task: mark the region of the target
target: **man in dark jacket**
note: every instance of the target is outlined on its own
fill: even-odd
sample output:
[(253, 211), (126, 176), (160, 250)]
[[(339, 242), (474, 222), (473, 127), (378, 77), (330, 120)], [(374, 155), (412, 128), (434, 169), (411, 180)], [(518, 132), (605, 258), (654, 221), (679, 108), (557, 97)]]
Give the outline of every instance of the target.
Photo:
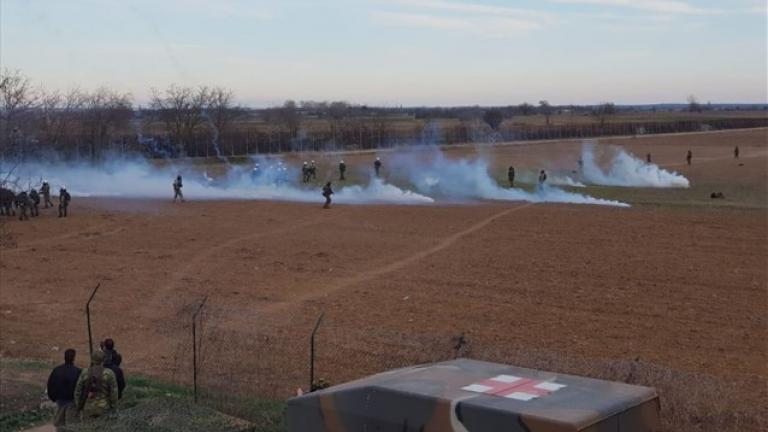
[(126, 384), (123, 371), (120, 367), (121, 362), (122, 358), (119, 354), (110, 358), (110, 363), (107, 363), (105, 359), (104, 367), (110, 369), (115, 375), (117, 381), (118, 393), (118, 399), (122, 399), (123, 394)]
[(122, 361), (122, 356), (117, 352), (115, 348), (115, 344), (114, 340), (110, 338), (106, 338), (100, 345), (100, 347), (105, 354), (104, 365), (107, 366), (110, 364), (115, 364), (120, 365)]
[(345, 179), (346, 165), (342, 159), (339, 163), (339, 179), (340, 181), (344, 181)]
[(64, 354), (65, 363), (57, 366), (50, 374), (47, 384), (47, 392), (49, 399), (57, 404), (57, 410), (54, 417), (53, 423), (57, 431), (66, 425), (76, 422), (77, 414), (77, 409), (74, 400), (74, 392), (76, 384), (81, 373), (81, 369), (75, 366), (74, 363), (76, 353), (74, 349), (67, 349)]
[(331, 195), (334, 193), (331, 186), (331, 182), (327, 182), (325, 186), (323, 188), (322, 195), (325, 197), (326, 201), (323, 207), (324, 209), (328, 209), (330, 207), (331, 201)]
[(510, 189), (514, 187), (515, 174), (515, 170), (513, 166), (509, 166), (508, 171), (508, 180), (510, 185)]
[(377, 157), (375, 161), (374, 162), (374, 168), (376, 177), (379, 177), (380, 175), (380, 171), (382, 164), (381, 160)]

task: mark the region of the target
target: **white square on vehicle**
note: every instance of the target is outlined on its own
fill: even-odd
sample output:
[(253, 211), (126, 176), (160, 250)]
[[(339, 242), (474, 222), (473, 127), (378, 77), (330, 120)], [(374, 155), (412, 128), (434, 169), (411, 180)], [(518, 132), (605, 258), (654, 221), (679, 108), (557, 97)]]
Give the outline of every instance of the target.
[(536, 384), (534, 387), (538, 389), (544, 390), (552, 392), (556, 391), (564, 387), (566, 387), (566, 385), (554, 383), (555, 382), (541, 382), (543, 383)]
[(493, 390), (493, 387), (486, 386), (479, 384), (473, 384), (468, 386), (462, 387), (462, 390), (468, 391), (472, 392), (483, 393)]
[(538, 397), (538, 396), (533, 394), (521, 392), (514, 392), (509, 394), (504, 396), (504, 397), (517, 400), (524, 401), (529, 401)]
[(522, 379), (522, 378), (516, 376), (506, 375), (500, 375), (493, 378), (491, 378), (491, 380), (505, 383), (513, 383)]

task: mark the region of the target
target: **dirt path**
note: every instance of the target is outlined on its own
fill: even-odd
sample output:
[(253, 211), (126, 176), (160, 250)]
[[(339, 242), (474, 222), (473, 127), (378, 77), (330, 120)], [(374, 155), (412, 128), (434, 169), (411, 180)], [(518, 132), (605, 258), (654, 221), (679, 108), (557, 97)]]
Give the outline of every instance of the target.
[(482, 220), (463, 230), (446, 237), (434, 246), (404, 258), (341, 280), (332, 285), (317, 291), (313, 291), (291, 298), (289, 302), (274, 303), (261, 310), (265, 313), (274, 313), (282, 311), (289, 306), (325, 297), (350, 287), (386, 274), (396, 271), (450, 247), (463, 238), (482, 229), (494, 221), (515, 212), (529, 207), (534, 204), (528, 203), (504, 210)]

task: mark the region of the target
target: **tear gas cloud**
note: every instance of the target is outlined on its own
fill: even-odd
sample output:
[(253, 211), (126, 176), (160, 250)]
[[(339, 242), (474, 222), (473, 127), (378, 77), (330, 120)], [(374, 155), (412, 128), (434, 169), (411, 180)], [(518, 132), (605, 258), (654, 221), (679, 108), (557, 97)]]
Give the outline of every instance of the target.
[(609, 151), (613, 152), (607, 170), (603, 170), (598, 164), (594, 144), (583, 144), (582, 149), (582, 157), (583, 165), (581, 175), (587, 183), (592, 184), (610, 186), (637, 187), (672, 188), (676, 187), (686, 188), (690, 185), (688, 179), (678, 173), (665, 170), (654, 164), (643, 161), (631, 155), (622, 149), (610, 146)]
[[(141, 159), (113, 158), (96, 166), (85, 163), (60, 162), (56, 163), (29, 163), (17, 168), (14, 174), (24, 188), (39, 187), (42, 178), (49, 182), (54, 193), (64, 184), (72, 195), (79, 196), (169, 199), (173, 196), (172, 183), (178, 173), (183, 175), (185, 196), (192, 199), (236, 199), (275, 200), (305, 202), (321, 202), (322, 198), (318, 188), (302, 188), (298, 186), (300, 171), (277, 160), (256, 159), (250, 166), (239, 166), (229, 165), (225, 176), (214, 179), (206, 171), (200, 172), (184, 167), (170, 165), (162, 167)], [(335, 202), (353, 204), (389, 203), (394, 204), (426, 204), (434, 202), (431, 198), (388, 184), (379, 179), (371, 179), (367, 185), (344, 186), (337, 189), (333, 197)], [(259, 168), (255, 173), (251, 168), (257, 163)]]
[(600, 199), (581, 194), (566, 191), (550, 184), (539, 185), (533, 193), (519, 188), (501, 188), (489, 173), (489, 165), (484, 158), (471, 159), (448, 159), (436, 146), (427, 150), (428, 156), (426, 161), (408, 154), (393, 155), (388, 158), (391, 165), (397, 166), (399, 171), (405, 173), (410, 183), (414, 185), (419, 193), (429, 196), (438, 197), (451, 201), (464, 201), (478, 199), (542, 203), (547, 202), (556, 203), (589, 204), (628, 207), (627, 204), (616, 201)]

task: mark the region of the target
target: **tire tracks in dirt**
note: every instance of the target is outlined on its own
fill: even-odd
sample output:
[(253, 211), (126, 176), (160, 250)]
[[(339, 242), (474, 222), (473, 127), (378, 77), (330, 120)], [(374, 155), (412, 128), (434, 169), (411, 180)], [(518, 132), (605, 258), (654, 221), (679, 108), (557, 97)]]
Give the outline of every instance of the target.
[[(323, 218), (313, 218), (287, 226), (253, 234), (246, 236), (239, 236), (205, 249), (199, 253), (190, 258), (184, 266), (169, 276), (171, 280), (154, 293), (151, 298), (146, 304), (144, 309), (161, 309), (163, 305), (162, 297), (166, 294), (174, 291), (193, 269), (201, 267), (204, 262), (214, 255), (239, 243), (254, 240), (263, 237), (285, 233), (298, 229), (307, 227), (319, 224), (325, 221)], [(213, 288), (205, 292), (205, 296), (210, 296), (216, 292), (218, 288)]]
[(337, 281), (331, 285), (318, 291), (314, 291), (260, 308), (258, 312), (265, 314), (280, 312), (290, 306), (322, 298), (379, 276), (399, 270), (425, 258), (450, 247), (464, 237), (480, 230), (493, 222), (514, 212), (530, 207), (534, 203), (526, 203), (494, 214), (478, 222), (463, 230), (443, 238), (440, 242), (433, 246), (401, 259), (384, 265)]
[(80, 230), (51, 237), (46, 237), (26, 243), (22, 246), (11, 249), (7, 249), (0, 251), (4, 255), (6, 254), (27, 251), (43, 245), (89, 234), (95, 234), (86, 238), (86, 240), (96, 239), (120, 233), (126, 230), (126, 227), (121, 226), (108, 231), (102, 232), (102, 229), (107, 228), (114, 221), (109, 221), (90, 226)]

